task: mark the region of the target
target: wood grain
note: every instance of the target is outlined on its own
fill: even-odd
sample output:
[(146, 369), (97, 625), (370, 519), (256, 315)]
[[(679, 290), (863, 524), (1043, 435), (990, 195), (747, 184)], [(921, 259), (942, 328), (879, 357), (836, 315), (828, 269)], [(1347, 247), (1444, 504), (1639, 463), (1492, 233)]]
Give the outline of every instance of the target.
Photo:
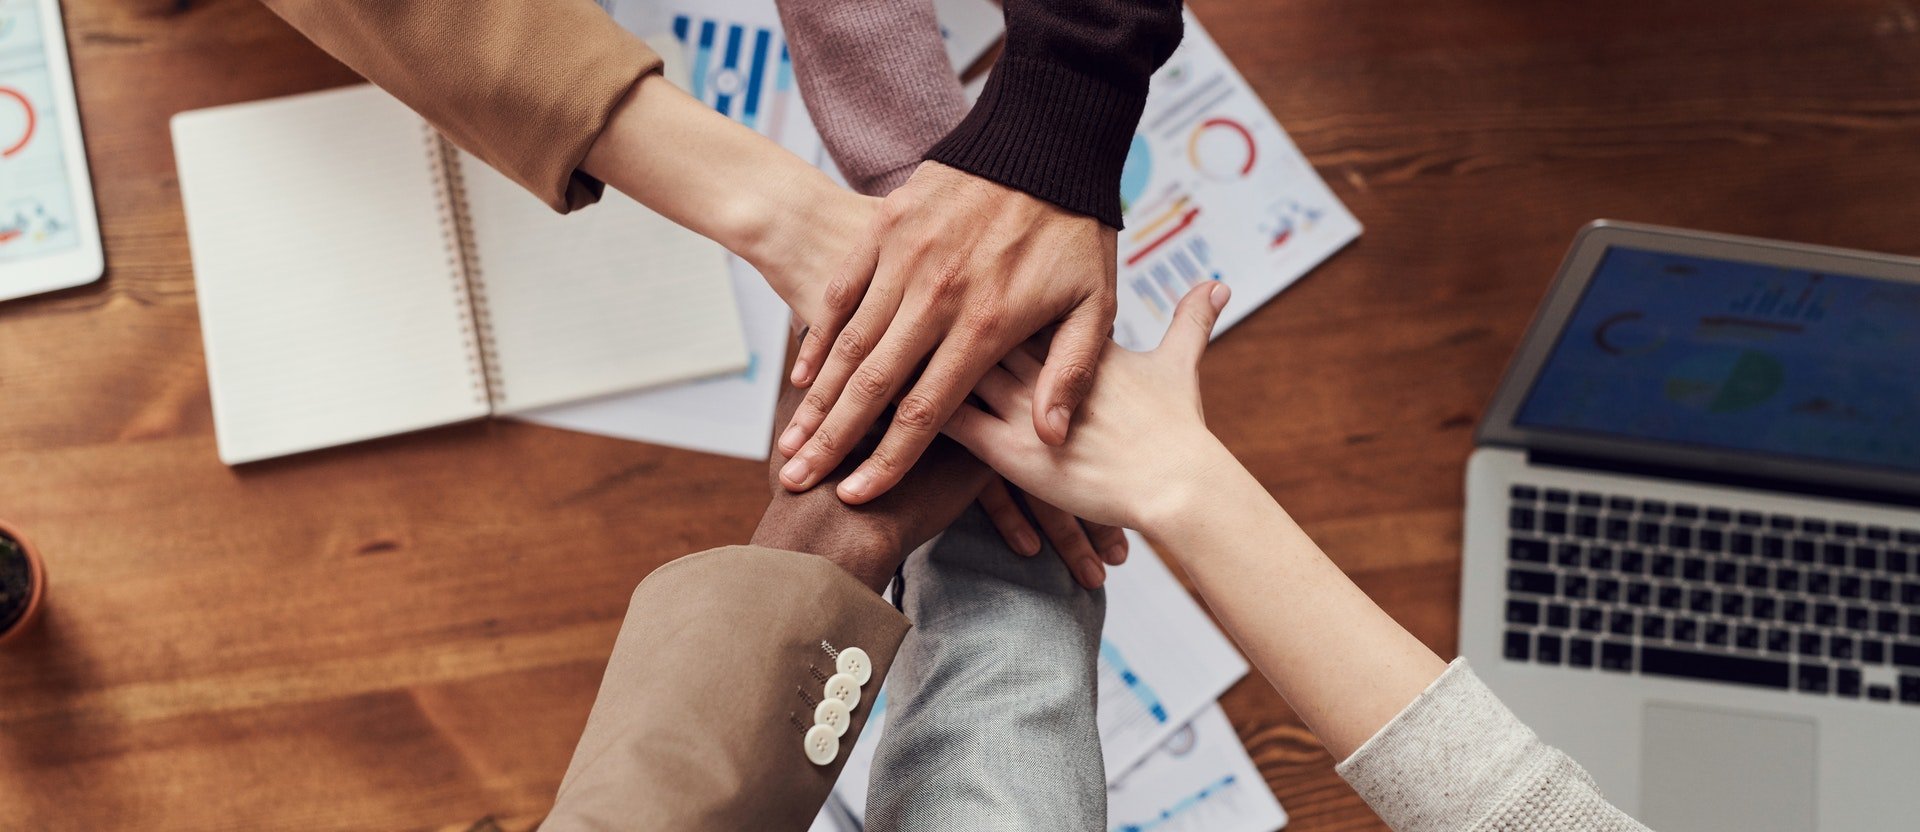
[[(110, 267), (105, 282), (0, 307), (0, 513), (36, 538), (53, 577), (44, 629), (0, 658), (0, 830), (531, 829), (550, 805), (632, 587), (653, 568), (686, 552), (744, 539), (764, 502), (763, 466), (506, 422), (469, 425), (232, 470), (217, 461), (167, 118), (181, 110), (336, 86), (356, 78), (247, 0), (67, 0), (70, 36)], [(1602, 216), (1920, 255), (1920, 8), (1907, 0), (1711, 0), (1585, 4), (1468, 0), (1192, 0), (1196, 13), (1368, 230), (1360, 241), (1220, 340), (1203, 372), (1213, 426), (1287, 507), (1387, 610), (1444, 655), (1455, 649), (1462, 472), (1474, 425), (1574, 229)], [(1256, 677), (1227, 694), (1228, 713), (1300, 831), (1380, 828), (1283, 702)]]

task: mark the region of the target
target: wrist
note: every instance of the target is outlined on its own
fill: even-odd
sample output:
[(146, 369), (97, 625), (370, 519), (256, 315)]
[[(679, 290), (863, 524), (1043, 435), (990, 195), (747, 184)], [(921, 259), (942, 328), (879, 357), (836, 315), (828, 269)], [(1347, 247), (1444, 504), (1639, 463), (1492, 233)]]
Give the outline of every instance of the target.
[(878, 201), (841, 188), (817, 170), (809, 168), (789, 173), (773, 187), (750, 189), (753, 193), (741, 195), (735, 236), (739, 244), (727, 246), (754, 267), (803, 321), (817, 323), (824, 308), (826, 285), (839, 273), (853, 247), (868, 234)]
[(819, 556), (833, 563), (876, 592), (881, 591), (891, 579), (901, 558), (900, 544), (875, 530), (850, 524), (827, 528), (821, 523), (793, 522), (770, 511), (749, 540), (752, 545)]
[(1164, 458), (1181, 460), (1179, 468), (1160, 477), (1131, 513), (1135, 517), (1133, 528), (1151, 539), (1167, 538), (1204, 521), (1209, 511), (1215, 510), (1227, 494), (1247, 488), (1249, 484), (1264, 493), (1264, 489), (1211, 433), (1204, 433), (1197, 441), (1177, 444), (1181, 451), (1166, 454)]

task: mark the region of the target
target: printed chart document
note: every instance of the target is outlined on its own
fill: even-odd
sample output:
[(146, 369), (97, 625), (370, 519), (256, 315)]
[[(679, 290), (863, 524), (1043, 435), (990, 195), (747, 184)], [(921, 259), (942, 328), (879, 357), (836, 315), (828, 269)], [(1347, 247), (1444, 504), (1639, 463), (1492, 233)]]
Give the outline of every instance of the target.
[[(1108, 572), (1108, 607), (1098, 662), (1098, 726), (1110, 790), (1125, 783), (1137, 766), (1143, 769), (1162, 746), (1186, 734), (1190, 722), (1217, 706), (1217, 697), (1249, 671), (1245, 661), (1143, 539), (1129, 531), (1132, 553), (1126, 565)], [(876, 696), (865, 729), (850, 751), (822, 824), (863, 818), (875, 752), (886, 727), (888, 692), (884, 685)], [(1233, 759), (1224, 753), (1228, 748), (1246, 756), (1229, 726), (1206, 768), (1228, 773), (1217, 761)], [(1270, 792), (1256, 773), (1245, 791)]]
[(1108, 827), (1115, 832), (1273, 832), (1287, 824), (1287, 815), (1253, 763), (1221, 707), (1215, 703), (1174, 734), (1139, 765), (1108, 790)]
[(1118, 311), (1114, 339), (1135, 351), (1155, 347), (1169, 324), (1172, 309), (1188, 288), (1207, 278), (1225, 281), (1235, 291), (1214, 329), (1216, 337), (1359, 235), (1362, 227), (1325, 185), (1279, 124), (1191, 13), (1186, 13), (1184, 41), (1152, 79), (1148, 101), (1123, 170), (1121, 186), (1126, 227), (1119, 237)]

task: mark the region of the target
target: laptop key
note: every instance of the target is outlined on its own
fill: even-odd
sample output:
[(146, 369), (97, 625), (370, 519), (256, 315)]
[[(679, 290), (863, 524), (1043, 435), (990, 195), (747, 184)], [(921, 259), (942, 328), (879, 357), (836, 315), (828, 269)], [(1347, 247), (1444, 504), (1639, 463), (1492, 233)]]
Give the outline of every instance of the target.
[(1897, 635), (1899, 632), (1900, 614), (1892, 610), (1880, 610), (1876, 612), (1875, 631), (1881, 634), (1890, 635)]
[(1546, 541), (1516, 537), (1509, 540), (1509, 551), (1510, 561), (1544, 564), (1548, 563), (1550, 558), (1550, 546)]
[(1555, 547), (1555, 563), (1564, 567), (1576, 568), (1581, 565), (1584, 551), (1581, 544), (1572, 542), (1560, 542)]
[(1904, 675), (1899, 678), (1899, 695), (1901, 703), (1910, 704), (1920, 704), (1920, 676)]
[(1847, 629), (1855, 631), (1868, 631), (1871, 626), (1871, 613), (1866, 607), (1850, 606), (1844, 610), (1844, 622)]
[(1754, 554), (1754, 536), (1750, 533), (1742, 531), (1733, 533), (1729, 539), (1728, 551), (1735, 555), (1745, 556)]
[(1836, 543), (1827, 543), (1822, 546), (1822, 562), (1830, 566), (1845, 566), (1849, 559), (1849, 550), (1844, 544)]
[(1614, 561), (1614, 548), (1603, 546), (1595, 546), (1589, 549), (1588, 558), (1588, 568), (1599, 571), (1612, 571)]
[(1549, 503), (1564, 505), (1570, 501), (1570, 493), (1563, 489), (1555, 489), (1551, 488), (1545, 491), (1545, 500)]
[(1745, 616), (1747, 599), (1745, 595), (1736, 591), (1725, 591), (1720, 594), (1719, 601), (1719, 609), (1721, 615), (1732, 618), (1741, 618)]
[(1546, 622), (1548, 627), (1564, 630), (1571, 628), (1572, 617), (1571, 608), (1567, 604), (1549, 604), (1546, 610)]
[(1722, 508), (1708, 508), (1705, 513), (1707, 521), (1711, 523), (1722, 524), (1728, 524), (1732, 522), (1732, 516), (1729, 510)]
[(1818, 570), (1808, 572), (1806, 576), (1806, 592), (1815, 595), (1829, 595), (1832, 591), (1832, 574)]
[(1786, 544), (1784, 538), (1774, 535), (1768, 535), (1761, 540), (1760, 552), (1763, 557), (1771, 559), (1783, 559), (1786, 554)]
[(1608, 641), (1602, 644), (1601, 665), (1602, 669), (1619, 672), (1627, 672), (1632, 670), (1634, 647), (1628, 643)]
[(1880, 568), (1881, 550), (1870, 546), (1856, 546), (1853, 550), (1853, 560), (1855, 568), (1867, 571), (1876, 571)]
[(1592, 667), (1594, 662), (1594, 643), (1591, 639), (1581, 638), (1574, 638), (1568, 640), (1567, 661), (1568, 665), (1574, 667)]
[(1692, 612), (1700, 614), (1710, 614), (1713, 610), (1714, 596), (1712, 590), (1700, 589), (1695, 589), (1688, 592), (1688, 609)]
[(1682, 549), (1691, 548), (1693, 539), (1693, 527), (1675, 524), (1668, 527), (1667, 542), (1670, 547)]
[(1863, 663), (1872, 664), (1881, 664), (1886, 663), (1887, 643), (1881, 640), (1868, 638), (1863, 638), (1860, 642), (1860, 659)]
[(1855, 648), (1856, 644), (1851, 637), (1835, 635), (1828, 638), (1828, 656), (1837, 660), (1852, 660), (1855, 655)]
[(1621, 588), (1620, 582), (1616, 579), (1608, 577), (1595, 579), (1593, 596), (1595, 601), (1609, 604), (1618, 602)]
[(1623, 611), (1615, 611), (1609, 614), (1608, 625), (1608, 631), (1611, 635), (1630, 637), (1634, 634), (1635, 618), (1633, 612)]
[(1619, 552), (1619, 571), (1633, 575), (1637, 575), (1645, 572), (1645, 554), (1639, 549), (1624, 549)]
[(1830, 675), (1828, 667), (1823, 665), (1807, 664), (1799, 664), (1796, 669), (1796, 689), (1802, 692), (1824, 694), (1828, 692)]
[(1579, 609), (1576, 615), (1579, 629), (1583, 631), (1597, 633), (1602, 631), (1604, 623), (1604, 615), (1602, 609), (1595, 607), (1584, 607)]
[(1661, 537), (1662, 524), (1656, 521), (1640, 521), (1635, 528), (1635, 540), (1639, 543), (1649, 545), (1659, 544)]
[(1672, 639), (1681, 642), (1693, 642), (1697, 640), (1699, 627), (1698, 621), (1691, 618), (1677, 617), (1673, 620), (1672, 629)]
[(1628, 540), (1631, 532), (1631, 523), (1625, 517), (1615, 516), (1609, 516), (1605, 522), (1604, 535), (1609, 541), (1620, 542)]
[(1781, 628), (1768, 628), (1766, 635), (1766, 649), (1770, 652), (1783, 653), (1790, 652), (1792, 645), (1792, 631)]
[(1748, 650), (1759, 650), (1761, 642), (1761, 633), (1760, 628), (1749, 625), (1742, 625), (1735, 628), (1735, 634), (1734, 639), (1736, 647)]
[(1845, 522), (1837, 522), (1833, 524), (1832, 532), (1834, 536), (1845, 538), (1859, 538), (1861, 530), (1857, 523)]
[(1775, 571), (1774, 580), (1775, 588), (1782, 592), (1799, 592), (1801, 584), (1803, 573), (1797, 569), (1786, 567), (1780, 567)]
[(1769, 659), (1746, 657), (1643, 645), (1639, 651), (1639, 669), (1642, 674), (1697, 680), (1724, 682), (1787, 690), (1791, 679), (1791, 667), (1787, 662)]
[(1842, 598), (1855, 599), (1862, 597), (1864, 588), (1860, 576), (1847, 574), (1839, 576), (1835, 584), (1837, 594)]
[(1668, 621), (1663, 615), (1650, 613), (1642, 615), (1640, 625), (1640, 634), (1642, 638), (1658, 640), (1666, 637)]
[(1681, 572), (1682, 576), (1686, 581), (1706, 581), (1707, 563), (1703, 558), (1689, 557), (1683, 560)]
[(1874, 701), (1883, 702), (1890, 702), (1893, 698), (1893, 690), (1891, 686), (1874, 684), (1867, 687), (1867, 692), (1868, 698)]
[(1564, 511), (1547, 510), (1540, 515), (1540, 528), (1543, 533), (1555, 535), (1565, 534), (1567, 530), (1568, 516)]
[(1829, 603), (1818, 603), (1814, 605), (1813, 620), (1817, 626), (1831, 628), (1838, 626), (1839, 618), (1839, 609), (1837, 605)]
[(1793, 561), (1801, 563), (1813, 563), (1817, 557), (1817, 549), (1815, 544), (1811, 539), (1797, 538), (1792, 541), (1791, 556)]
[(1583, 574), (1568, 574), (1563, 581), (1563, 595), (1569, 599), (1582, 600), (1588, 598), (1589, 586), (1589, 579)]
[(1904, 667), (1920, 668), (1920, 644), (1904, 642), (1896, 642), (1891, 645), (1891, 657), (1893, 664)]
[(1822, 654), (1822, 640), (1819, 633), (1811, 631), (1802, 631), (1798, 637), (1798, 653), (1804, 656), (1817, 657)]
[(1576, 504), (1582, 507), (1597, 508), (1603, 504), (1603, 499), (1601, 495), (1590, 492), (1581, 492), (1576, 495)]
[(1920, 583), (1912, 582), (1902, 582), (1900, 596), (1902, 605), (1910, 607), (1920, 606)]
[(1782, 604), (1782, 620), (1789, 623), (1802, 624), (1807, 622), (1809, 609), (1806, 602), (1796, 599), (1787, 599)]
[(1504, 657), (1509, 660), (1525, 662), (1530, 658), (1530, 637), (1526, 632), (1510, 631), (1505, 634), (1504, 647)]
[(1507, 602), (1506, 615), (1506, 622), (1510, 624), (1525, 625), (1535, 625), (1539, 623), (1541, 615), (1540, 606), (1537, 602), (1518, 599), (1511, 599)]
[(1651, 600), (1652, 586), (1644, 581), (1633, 581), (1626, 584), (1625, 599), (1627, 604), (1638, 607), (1648, 606)]
[(1591, 539), (1599, 536), (1599, 521), (1596, 515), (1584, 513), (1574, 515), (1573, 519), (1572, 532), (1574, 536), (1584, 538)]
[(1539, 495), (1536, 487), (1522, 484), (1516, 484), (1511, 486), (1510, 491), (1511, 498), (1516, 501), (1533, 501), (1537, 499)]
[(1510, 569), (1508, 575), (1508, 589), (1513, 592), (1552, 596), (1556, 590), (1556, 576), (1550, 573), (1519, 569)]
[(1677, 503), (1672, 506), (1672, 515), (1677, 518), (1686, 519), (1690, 520), (1699, 518), (1701, 514), (1701, 509), (1697, 505), (1682, 503)]
[(1636, 511), (1636, 501), (1631, 498), (1615, 496), (1608, 498), (1607, 505), (1610, 510), (1615, 512), (1630, 513)]
[(1537, 638), (1535, 653), (1536, 661), (1543, 664), (1557, 665), (1561, 663), (1563, 652), (1563, 641), (1560, 636), (1548, 634), (1540, 634)]
[(1714, 583), (1724, 586), (1737, 586), (1740, 582), (1740, 565), (1730, 561), (1717, 561), (1712, 566), (1712, 579)]
[(1877, 603), (1891, 603), (1894, 595), (1893, 583), (1885, 579), (1875, 578), (1868, 582), (1867, 598)]
[(1717, 528), (1702, 528), (1697, 536), (1698, 549), (1715, 554), (1725, 549), (1725, 533)]
[(1835, 680), (1835, 693), (1840, 696), (1851, 698), (1860, 698), (1862, 691), (1862, 676), (1861, 671), (1855, 668), (1841, 668), (1836, 671)]
[(1770, 584), (1770, 577), (1767, 566), (1752, 563), (1745, 568), (1743, 581), (1746, 587), (1753, 589), (1766, 589)]
[(1661, 609), (1670, 610), (1678, 610), (1683, 606), (1684, 598), (1684, 591), (1679, 585), (1665, 584), (1657, 588), (1656, 595), (1656, 603)]
[(1754, 595), (1748, 613), (1748, 618), (1769, 622), (1774, 620), (1777, 614), (1778, 601), (1771, 596)]
[(1677, 574), (1678, 566), (1678, 561), (1673, 555), (1665, 554), (1654, 554), (1650, 561), (1650, 573), (1656, 577), (1671, 578)]
[(1730, 639), (1730, 627), (1724, 622), (1710, 620), (1703, 627), (1703, 643), (1713, 646), (1727, 646)]

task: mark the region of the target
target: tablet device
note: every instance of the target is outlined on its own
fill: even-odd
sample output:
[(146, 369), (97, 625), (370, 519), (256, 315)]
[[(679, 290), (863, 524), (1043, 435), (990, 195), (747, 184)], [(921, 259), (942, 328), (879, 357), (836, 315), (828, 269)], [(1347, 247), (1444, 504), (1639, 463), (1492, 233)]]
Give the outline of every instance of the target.
[(84, 284), (98, 279), (103, 273), (102, 248), (82, 139), (58, 0), (0, 0), (0, 300)]

